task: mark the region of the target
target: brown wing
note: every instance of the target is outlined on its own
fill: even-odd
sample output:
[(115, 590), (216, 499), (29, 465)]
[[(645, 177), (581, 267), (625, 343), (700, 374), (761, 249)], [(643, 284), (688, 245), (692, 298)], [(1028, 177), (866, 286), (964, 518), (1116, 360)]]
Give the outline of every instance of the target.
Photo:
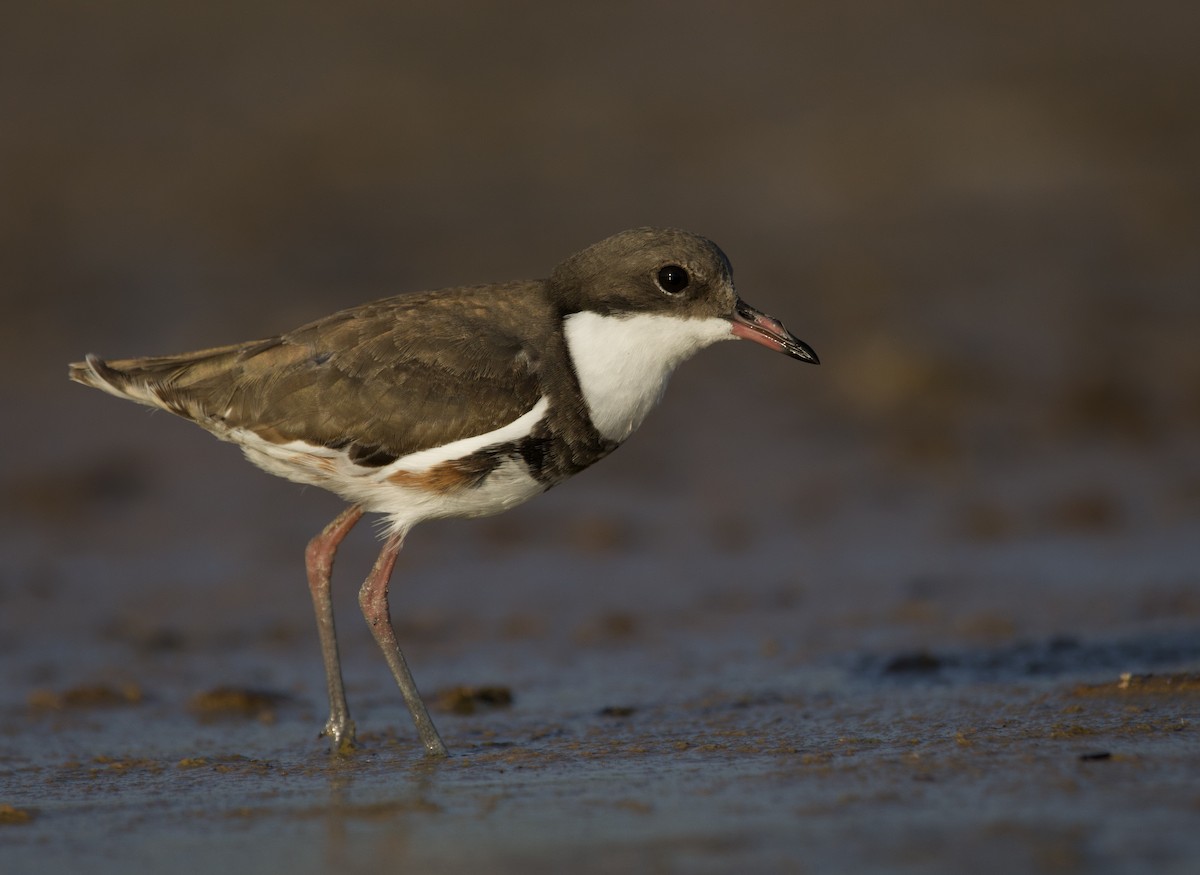
[(348, 450), (359, 464), (380, 465), (402, 455), (494, 430), (525, 414), (540, 398), (536, 353), (537, 327), (551, 324), (536, 283), (446, 290), (392, 298), (342, 311), (273, 339), (179, 356), (104, 362), (88, 360), (97, 377), (118, 393), (145, 402), (150, 394), (166, 408), (218, 431), (241, 426), (277, 443), (296, 439)]

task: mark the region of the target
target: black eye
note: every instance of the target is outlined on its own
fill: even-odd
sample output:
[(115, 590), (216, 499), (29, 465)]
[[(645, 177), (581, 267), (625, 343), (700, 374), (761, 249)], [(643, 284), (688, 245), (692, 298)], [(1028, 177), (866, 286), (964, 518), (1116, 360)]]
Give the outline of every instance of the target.
[(663, 291), (673, 295), (679, 294), (686, 289), (690, 281), (689, 273), (683, 268), (677, 265), (667, 265), (660, 269), (657, 275), (657, 283)]

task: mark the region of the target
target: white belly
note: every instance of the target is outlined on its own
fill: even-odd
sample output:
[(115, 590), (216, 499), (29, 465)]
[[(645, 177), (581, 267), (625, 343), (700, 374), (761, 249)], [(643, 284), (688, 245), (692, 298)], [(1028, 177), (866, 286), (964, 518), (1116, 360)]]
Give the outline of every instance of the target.
[(345, 452), (297, 440), (281, 444), (267, 441), (249, 430), (237, 429), (218, 435), (239, 445), (250, 461), (267, 472), (295, 481), (327, 489), (370, 512), (386, 514), (392, 531), (403, 531), (426, 519), (493, 515), (515, 506), (544, 491), (546, 487), (530, 475), (523, 460), (506, 458), (478, 484), (443, 487), (422, 477), (437, 471), (439, 467), (483, 450), (525, 438), (549, 408), (548, 398), (541, 398), (533, 408), (513, 422), (494, 431), (402, 457), (389, 465), (372, 468), (354, 464)]

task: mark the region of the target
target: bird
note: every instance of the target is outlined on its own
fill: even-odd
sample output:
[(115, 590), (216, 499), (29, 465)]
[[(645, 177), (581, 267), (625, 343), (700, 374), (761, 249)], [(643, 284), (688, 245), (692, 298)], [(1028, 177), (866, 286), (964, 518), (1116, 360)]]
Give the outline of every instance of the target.
[(444, 757), (449, 753), (424, 704), (391, 623), (388, 593), (393, 567), (410, 528), (428, 519), (480, 517), (506, 511), (549, 489), (608, 455), (629, 437), (660, 399), (674, 369), (697, 351), (723, 340), (746, 339), (802, 362), (820, 363), (814, 350), (774, 319), (742, 301), (735, 290), (731, 262), (712, 240), (679, 229), (646, 227), (619, 232), (566, 258), (544, 279), (468, 286), (399, 295), (345, 309), (274, 337), (175, 355), (109, 360), (91, 354), (69, 366), (69, 379), (121, 398), (177, 415), (238, 446), (250, 462), (272, 474), (334, 492), (349, 505), (306, 545), (305, 562), (327, 682), (330, 714), (323, 731), (334, 753), (348, 754), (358, 746), (344, 688), (331, 600), (331, 571), (339, 544), (365, 513), (381, 514), (383, 546), (359, 592), (359, 606), (401, 692), (427, 756)]

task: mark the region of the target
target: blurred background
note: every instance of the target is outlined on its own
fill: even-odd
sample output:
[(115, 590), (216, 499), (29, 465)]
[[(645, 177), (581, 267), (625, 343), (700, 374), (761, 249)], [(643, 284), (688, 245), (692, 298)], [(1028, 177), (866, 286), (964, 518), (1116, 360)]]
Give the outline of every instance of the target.
[[(723, 344), (680, 369), (662, 407), (619, 454), (504, 518), (423, 526), (409, 539), (393, 597), (418, 678), (433, 688), (493, 666), (512, 683), (548, 683), (582, 651), (635, 653), (626, 683), (785, 674), (828, 661), (1051, 640), (1192, 641), (1178, 652), (1195, 660), (1200, 592), (1200, 7), (1184, 2), (770, 3), (112, 3), (34, 3), (6, 9), (0, 35), (0, 376), (7, 451), (0, 460), (0, 649), (6, 705), (42, 687), (130, 677), (170, 697), (225, 678), (293, 689), (320, 717), (323, 688), (302, 571), (303, 543), (339, 510), (338, 500), (261, 475), (198, 429), (67, 383), (65, 365), (91, 351), (108, 357), (168, 353), (272, 335), (361, 300), (418, 289), (547, 275), (560, 258), (624, 227), (671, 224), (712, 237), (732, 259), (741, 296), (782, 320), (822, 356), (814, 369), (746, 344)], [(385, 702), (388, 681), (354, 612), (354, 591), (375, 550), (365, 526), (348, 546), (339, 593), (348, 675), (370, 675)]]

